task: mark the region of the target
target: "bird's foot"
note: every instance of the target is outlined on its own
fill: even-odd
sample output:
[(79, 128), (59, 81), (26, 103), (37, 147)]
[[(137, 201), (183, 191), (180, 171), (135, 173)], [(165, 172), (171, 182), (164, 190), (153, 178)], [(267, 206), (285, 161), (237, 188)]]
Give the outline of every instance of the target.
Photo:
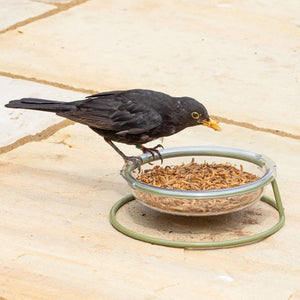
[[(144, 152), (142, 153), (150, 153), (154, 160), (155, 154), (157, 154), (158, 155), (161, 161), (161, 165), (163, 163), (163, 159), (162, 156), (159, 151), (158, 148), (160, 148), (164, 149), (164, 147), (160, 144), (158, 144), (158, 145), (152, 148), (148, 148), (142, 145), (141, 144), (139, 148)], [(151, 164), (150, 162), (149, 164)]]
[(140, 174), (141, 170), (141, 165), (143, 162), (142, 158), (138, 156), (125, 156), (124, 159), (126, 164), (130, 162), (134, 165), (134, 168), (137, 168)]

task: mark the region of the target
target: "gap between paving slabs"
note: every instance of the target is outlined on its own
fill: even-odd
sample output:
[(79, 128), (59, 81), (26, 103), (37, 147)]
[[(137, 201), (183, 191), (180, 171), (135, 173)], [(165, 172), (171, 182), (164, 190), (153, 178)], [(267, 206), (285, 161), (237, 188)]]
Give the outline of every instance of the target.
[(56, 8), (54, 8), (46, 12), (36, 16), (27, 18), (28, 19), (23, 20), (12, 25), (0, 31), (0, 34), (4, 33), (8, 31), (17, 29), (18, 28), (39, 20), (52, 16), (56, 14), (67, 10), (78, 5), (80, 5), (88, 1), (89, 0), (74, 0), (64, 3), (60, 3), (53, 1), (36, 1), (41, 3), (50, 4), (56, 6)]
[(19, 147), (31, 142), (37, 142), (48, 138), (55, 134), (58, 131), (66, 127), (74, 124), (74, 122), (67, 119), (66, 119), (43, 130), (43, 131), (39, 132), (34, 135), (29, 135), (17, 140), (17, 141), (13, 143), (6, 146), (0, 147), (0, 155), (7, 152), (11, 151)]

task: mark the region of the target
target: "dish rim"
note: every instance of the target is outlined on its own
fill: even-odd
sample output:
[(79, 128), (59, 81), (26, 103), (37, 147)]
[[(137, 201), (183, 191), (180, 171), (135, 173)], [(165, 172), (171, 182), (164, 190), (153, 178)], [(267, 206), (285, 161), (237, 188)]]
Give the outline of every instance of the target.
[[(248, 193), (262, 188), (271, 182), (276, 178), (276, 165), (269, 157), (249, 151), (235, 148), (211, 146), (189, 146), (187, 147), (177, 147), (160, 150), (160, 153), (163, 159), (176, 157), (193, 156), (212, 156), (232, 158), (250, 162), (259, 166), (261, 169), (265, 169), (264, 175), (256, 181), (237, 187), (217, 190), (201, 191), (188, 191), (165, 189), (148, 185), (137, 180), (131, 173), (137, 168), (134, 164), (130, 162), (124, 165), (120, 173), (121, 175), (133, 189), (160, 196), (185, 199), (211, 199), (216, 198), (231, 197)], [(139, 156), (142, 161), (141, 165), (161, 159), (156, 153), (153, 158), (152, 154), (147, 153)]]

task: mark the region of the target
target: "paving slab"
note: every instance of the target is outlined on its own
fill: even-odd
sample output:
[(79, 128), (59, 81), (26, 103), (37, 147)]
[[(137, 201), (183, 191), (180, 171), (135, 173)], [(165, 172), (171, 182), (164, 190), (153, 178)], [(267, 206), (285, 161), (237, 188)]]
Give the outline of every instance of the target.
[[(223, 125), (223, 132), (215, 132), (201, 126), (187, 129), (163, 141), (165, 147), (196, 145), (214, 145), (235, 147), (267, 155), (275, 161), (278, 167), (278, 181), (287, 219), (286, 225), (276, 234), (259, 243), (237, 248), (204, 251), (184, 250), (153, 245), (128, 238), (111, 227), (108, 217), (112, 204), (131, 191), (119, 174), (123, 161), (102, 139), (85, 126), (77, 124), (62, 129), (46, 140), (29, 143), (0, 156), (0, 168), (5, 177), (0, 182), (1, 195), (0, 226), (0, 244), (5, 245), (0, 251), (0, 296), (6, 299), (169, 299), (203, 299), (237, 299), (298, 299), (300, 263), (299, 252), (299, 222), (300, 204), (297, 198), (300, 192), (299, 177), (299, 162), (300, 141), (229, 125)], [(193, 230), (201, 223), (202, 228), (218, 226), (224, 222), (224, 228), (218, 230), (230, 231), (243, 225), (241, 233), (268, 226), (278, 218), (276, 212), (261, 204), (257, 204), (245, 212), (214, 219), (207, 223), (201, 219), (185, 219), (165, 216), (147, 210), (144, 218), (140, 213), (143, 209), (136, 204), (135, 208), (129, 205), (120, 212), (119, 218), (135, 230), (145, 230), (150, 234), (177, 238), (190, 237), (191, 232), (185, 232), (188, 226)], [(130, 155), (140, 153), (132, 146), (120, 145), (121, 149)], [(173, 229), (172, 233), (166, 232), (166, 223)], [(266, 194), (271, 195), (271, 190), (267, 189)]]
[(5, 108), (4, 105), (11, 100), (27, 97), (46, 98), (56, 100), (69, 101), (83, 99), (86, 94), (62, 89), (47, 85), (36, 83), (31, 81), (23, 80), (0, 76), (0, 87), (1, 91), (0, 104), (0, 125), (1, 129), (0, 136), (0, 148), (11, 144), (29, 135), (33, 135), (38, 133), (57, 123), (62, 122), (64, 118), (59, 117), (54, 114), (48, 113), (38, 113), (27, 110)]
[(30, 18), (35, 17), (42, 14), (55, 8), (55, 6), (38, 1), (20, 0), (9, 0), (11, 1), (0, 0), (1, 13), (0, 24), (0, 32), (15, 24)]
[(300, 93), (299, 77), (300, 71), (300, 30), (298, 18), (299, 1), (277, 1), (275, 6), (268, 1), (253, 1), (249, 4), (230, 1), (212, 1), (208, 2), (190, 1), (130, 1), (116, 0), (107, 2), (91, 0), (60, 13), (37, 21), (20, 28), (23, 34), (19, 34), (17, 30), (8, 32), (0, 36), (0, 70), (16, 74), (98, 91), (134, 88), (149, 88), (166, 92), (177, 96), (186, 95), (194, 97), (205, 104), (212, 114), (274, 130), (280, 130), (299, 135)]

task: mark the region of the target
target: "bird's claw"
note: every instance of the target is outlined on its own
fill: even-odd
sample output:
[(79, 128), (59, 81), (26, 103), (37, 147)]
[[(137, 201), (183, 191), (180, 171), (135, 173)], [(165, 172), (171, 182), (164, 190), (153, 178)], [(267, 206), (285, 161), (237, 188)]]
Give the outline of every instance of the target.
[(141, 170), (141, 165), (143, 162), (142, 158), (138, 156), (127, 156), (123, 159), (125, 159), (125, 163), (127, 163), (131, 162), (134, 166), (135, 170), (137, 168), (140, 174)]
[[(159, 151), (158, 148), (160, 148), (164, 149), (164, 147), (160, 144), (158, 144), (158, 145), (152, 148), (148, 148), (144, 146), (140, 146), (142, 147), (140, 148), (143, 152), (144, 153), (150, 153), (153, 159), (154, 159), (156, 153), (158, 155), (161, 161), (161, 165), (163, 163), (163, 159), (162, 156)], [(149, 164), (153, 164), (151, 163), (149, 162)]]

